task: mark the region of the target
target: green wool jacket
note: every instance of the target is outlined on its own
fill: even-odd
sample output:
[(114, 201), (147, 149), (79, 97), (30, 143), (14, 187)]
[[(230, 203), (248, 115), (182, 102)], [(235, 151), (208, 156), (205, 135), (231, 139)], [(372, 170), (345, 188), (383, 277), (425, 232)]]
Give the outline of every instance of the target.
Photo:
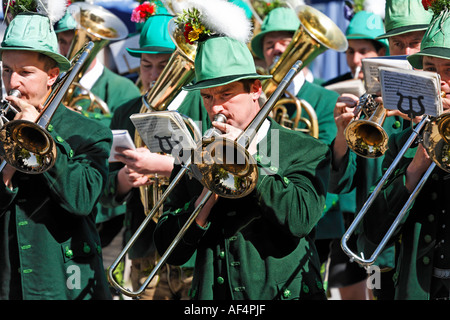
[[(448, 215), (450, 211), (450, 206), (445, 199), (450, 193), (450, 174), (436, 167), (415, 200), (397, 229), (391, 242), (398, 240), (401, 235), (401, 241), (397, 241), (399, 248), (396, 261), (396, 271), (394, 275), (395, 293), (395, 299), (402, 300), (426, 300), (430, 298), (430, 290), (433, 268), (450, 269), (449, 241), (449, 234), (445, 227), (450, 225), (450, 219)], [(417, 145), (412, 145), (401, 159), (399, 165), (383, 187), (381, 192), (363, 220), (363, 231), (359, 236), (360, 243), (370, 252), (374, 250), (400, 211), (410, 194), (405, 187), (405, 173), (417, 150)], [(407, 140), (413, 131), (409, 128), (400, 133), (390, 136), (389, 149), (386, 153), (383, 163), (383, 172), (385, 172)]]
[[(326, 89), (319, 85), (305, 81), (297, 96), (298, 98), (306, 100), (312, 107), (315, 111), (318, 119), (319, 135), (318, 139), (329, 145), (336, 136), (337, 130), (334, 119), (334, 107), (339, 96), (336, 92)], [(332, 239), (339, 238), (344, 232), (343, 210), (348, 211), (354, 210), (354, 198), (350, 196), (327, 193), (326, 202), (324, 208), (323, 215), (318, 224), (316, 230), (316, 239)], [(302, 116), (309, 120), (311, 119), (306, 112), (302, 111)], [(306, 128), (305, 123), (300, 123), (298, 128)], [(296, 112), (291, 111), (291, 117), (295, 116)]]
[[(283, 128), (272, 120), (268, 134), (258, 145), (258, 151), (255, 157), (258, 164), (259, 176), (256, 187), (248, 196), (238, 199), (220, 198), (218, 203), (213, 207), (208, 225), (204, 228), (193, 223), (168, 260), (169, 264), (179, 265), (187, 262), (195, 251), (197, 255), (191, 292), (192, 298), (201, 300), (220, 299), (252, 300), (325, 298), (318, 257), (310, 234), (321, 217), (324, 206), (329, 173), (330, 155), (328, 146), (306, 134)], [(155, 242), (159, 252), (164, 252), (193, 211), (195, 202), (203, 188), (199, 182), (185, 175), (166, 201), (164, 213), (157, 225), (154, 236)], [(173, 171), (172, 176), (178, 171), (179, 167)]]
[[(113, 208), (124, 204), (126, 205), (125, 222), (125, 240), (128, 241), (135, 232), (145, 218), (144, 210), (140, 196), (139, 188), (135, 188), (127, 195), (125, 199), (117, 199), (115, 196), (117, 189), (117, 174), (124, 164), (120, 162), (114, 162), (110, 164), (110, 170), (107, 185), (101, 199), (101, 203), (107, 208)], [(198, 90), (193, 92), (189, 92), (177, 110), (181, 113), (189, 117), (196, 122), (197, 126), (205, 130), (211, 126)], [(140, 112), (142, 105), (142, 96), (131, 100), (120, 107), (116, 111), (111, 122), (111, 129), (126, 129), (134, 140), (136, 130), (130, 118), (131, 115)], [(156, 251), (153, 242), (153, 234), (155, 223), (151, 221), (140, 237), (132, 247), (129, 252), (130, 259), (147, 257)]]
[(70, 110), (61, 105), (55, 113), (47, 129), (56, 142), (57, 154), (55, 165), (43, 174), (25, 174), (18, 171), (13, 176), (13, 189), (11, 190), (0, 181), (0, 299), (53, 300), (64, 299), (111, 299), (104, 271), (100, 241), (95, 225), (96, 211), (96, 204), (105, 185), (108, 173), (108, 159), (113, 137), (109, 129)]
[[(108, 106), (110, 113), (108, 114), (103, 114), (100, 109), (96, 109), (92, 112), (86, 112), (87, 104), (80, 103), (83, 108), (83, 115), (100, 123), (109, 128), (113, 115), (117, 108), (126, 102), (134, 98), (138, 98), (141, 94), (138, 87), (129, 79), (112, 71), (105, 66), (101, 75), (94, 84), (91, 89), (91, 93), (103, 100)], [(97, 223), (105, 222), (117, 216), (124, 214), (125, 210), (125, 206), (120, 206), (113, 208), (106, 208), (99, 203), (97, 206), (99, 212), (97, 216)]]

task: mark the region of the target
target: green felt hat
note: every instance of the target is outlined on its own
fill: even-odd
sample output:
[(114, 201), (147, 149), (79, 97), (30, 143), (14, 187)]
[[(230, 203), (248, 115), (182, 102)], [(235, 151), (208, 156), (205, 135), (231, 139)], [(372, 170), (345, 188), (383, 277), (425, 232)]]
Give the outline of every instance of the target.
[(264, 59), (262, 44), (262, 40), (267, 33), (279, 31), (286, 31), (294, 33), (300, 26), (300, 21), (295, 11), (290, 8), (284, 7), (279, 7), (270, 11), (264, 19), (261, 26), (261, 30), (258, 34), (254, 36), (251, 42), (251, 48), (255, 55), (260, 58)]
[(244, 9), (246, 15), (248, 19), (251, 19), (253, 16), (253, 14), (249, 6), (245, 1), (241, 0), (227, 0), (230, 2), (243, 9)]
[(61, 71), (65, 71), (68, 70), (71, 64), (67, 58), (58, 53), (58, 44), (56, 35), (48, 17), (37, 13), (19, 13), (10, 23), (5, 32), (3, 40), (1, 44), (0, 53), (6, 50), (18, 50), (38, 52), (48, 56), (56, 61)]
[(69, 12), (70, 11), (66, 11), (65, 15), (55, 24), (55, 32), (57, 33), (72, 30), (76, 30), (77, 26), (77, 22)]
[(261, 75), (257, 73), (252, 55), (246, 44), (232, 38), (226, 37), (210, 37), (203, 41), (198, 43), (197, 51), (195, 59), (195, 84), (184, 86), (183, 89), (188, 91), (215, 87), (228, 84), (239, 80), (248, 79), (264, 79), (271, 78), (271, 75)]
[(139, 44), (140, 48), (126, 48), (129, 54), (135, 57), (140, 57), (142, 53), (152, 54), (171, 53), (175, 50), (175, 45), (172, 40), (169, 33), (168, 29), (168, 25), (169, 21), (174, 17), (168, 14), (157, 14), (148, 18), (142, 28), (140, 35)]
[[(346, 30), (346, 37), (348, 40), (353, 39), (366, 39), (375, 40), (379, 36), (384, 33), (384, 25), (382, 17), (374, 13), (369, 12), (365, 11), (358, 11), (353, 17), (349, 25)], [(388, 41), (386, 39), (376, 40), (383, 44), (387, 49), (388, 45)]]
[(432, 13), (424, 9), (421, 0), (386, 0), (385, 13), (385, 25), (386, 33), (378, 37), (378, 39), (388, 38), (389, 37), (399, 35), (410, 32), (426, 30), (427, 29), (432, 18)]
[(450, 13), (448, 10), (444, 10), (438, 15), (434, 17), (421, 42), (421, 50), (417, 53), (411, 55), (407, 57), (408, 60), (413, 67), (417, 69), (423, 69), (423, 56), (428, 56), (446, 59), (450, 59)]

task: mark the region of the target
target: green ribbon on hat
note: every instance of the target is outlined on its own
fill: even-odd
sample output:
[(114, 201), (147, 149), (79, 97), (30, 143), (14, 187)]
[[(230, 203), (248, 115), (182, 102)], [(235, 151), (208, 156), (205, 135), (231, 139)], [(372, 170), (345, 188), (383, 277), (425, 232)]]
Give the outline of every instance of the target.
[(355, 39), (366, 39), (375, 40), (383, 44), (387, 49), (388, 45), (388, 41), (386, 39), (376, 40), (377, 37), (383, 34), (385, 30), (383, 21), (382, 17), (374, 13), (369, 12), (365, 11), (360, 11), (355, 14), (351, 20), (349, 25), (346, 30), (346, 37), (348, 40)]
[(172, 40), (169, 33), (168, 29), (168, 25), (169, 21), (174, 17), (168, 14), (157, 14), (148, 18), (142, 28), (140, 35), (139, 44), (140, 48), (126, 48), (129, 54), (135, 57), (140, 57), (142, 53), (152, 54), (171, 53), (175, 50), (175, 45)]
[(420, 51), (407, 57), (408, 60), (413, 67), (417, 69), (423, 69), (423, 57), (427, 56), (445, 59), (450, 59), (450, 12), (448, 9), (442, 11), (437, 15), (435, 15), (421, 42), (421, 47)]
[(300, 26), (300, 21), (294, 10), (290, 8), (283, 7), (279, 7), (270, 11), (264, 19), (261, 26), (261, 30), (258, 34), (254, 36), (251, 42), (251, 48), (255, 55), (260, 58), (264, 60), (263, 47), (262, 42), (265, 35), (271, 32), (285, 31), (294, 33)]
[(20, 13), (13, 19), (6, 29), (3, 40), (1, 44), (0, 53), (7, 50), (16, 50), (38, 52), (50, 57), (56, 61), (61, 71), (65, 71), (69, 69), (71, 65), (68, 59), (59, 53), (57, 37), (48, 17), (37, 13)]
[(376, 39), (381, 39), (403, 34), (409, 32), (426, 30), (433, 16), (431, 12), (425, 10), (422, 4), (421, 0), (386, 0), (385, 13), (385, 23), (386, 33), (385, 33)]
[(212, 36), (198, 43), (197, 51), (195, 59), (195, 71), (196, 83), (191, 85), (184, 86), (183, 89), (188, 91), (215, 87), (228, 84), (237, 81), (245, 79), (264, 79), (271, 78), (271, 75), (261, 75), (257, 73), (252, 55), (246, 44), (228, 37)]

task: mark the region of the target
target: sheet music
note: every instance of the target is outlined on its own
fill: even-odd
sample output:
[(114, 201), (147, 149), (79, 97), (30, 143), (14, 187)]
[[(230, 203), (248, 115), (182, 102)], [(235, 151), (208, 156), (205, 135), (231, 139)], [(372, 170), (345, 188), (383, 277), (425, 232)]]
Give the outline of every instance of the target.
[(362, 59), (362, 63), (364, 78), (364, 85), (367, 93), (375, 95), (381, 91), (381, 86), (379, 78), (379, 67), (389, 67), (406, 70), (412, 70), (412, 67), (407, 60), (405, 56), (387, 56), (385, 57), (378, 57), (368, 58)]
[(126, 130), (112, 130), (113, 136), (113, 141), (110, 154), (109, 161), (110, 162), (116, 162), (120, 161), (116, 159), (115, 156), (117, 153), (115, 150), (116, 147), (121, 147), (126, 148), (135, 149), (134, 141), (132, 140), (130, 135), (128, 131)]
[(396, 109), (406, 114), (412, 114), (415, 116), (426, 114), (432, 116), (437, 116), (441, 114), (443, 109), (440, 96), (441, 92), (440, 87), (440, 77), (437, 73), (419, 70), (400, 70), (392, 68), (380, 67), (380, 78), (382, 90), (383, 102), (386, 109)]
[(181, 115), (176, 111), (166, 111), (168, 110), (145, 113), (140, 113), (131, 115), (130, 118), (143, 141), (148, 148), (152, 152), (170, 154), (176, 158), (179, 157), (182, 150), (192, 150), (196, 145)]

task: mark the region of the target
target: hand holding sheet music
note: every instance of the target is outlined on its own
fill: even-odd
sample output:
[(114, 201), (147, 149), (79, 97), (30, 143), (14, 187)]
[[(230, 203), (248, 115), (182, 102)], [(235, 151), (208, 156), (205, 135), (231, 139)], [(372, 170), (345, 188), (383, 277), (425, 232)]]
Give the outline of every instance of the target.
[[(181, 151), (192, 150), (196, 145), (181, 115), (176, 111), (169, 111), (161, 111), (145, 113), (133, 114), (130, 118), (143, 141), (150, 151), (153, 152), (169, 154), (180, 160), (181, 154), (180, 156)], [(189, 152), (184, 152), (183, 155), (189, 154)]]

